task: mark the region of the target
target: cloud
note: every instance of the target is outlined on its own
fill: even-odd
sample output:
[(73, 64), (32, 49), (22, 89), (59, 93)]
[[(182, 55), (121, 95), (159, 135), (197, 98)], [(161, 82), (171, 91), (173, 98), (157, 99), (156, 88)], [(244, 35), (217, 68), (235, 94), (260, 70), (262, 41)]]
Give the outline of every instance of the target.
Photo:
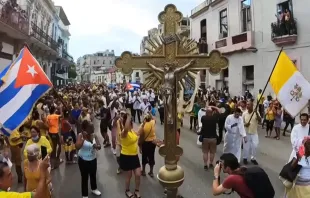
[[(54, 0), (55, 4), (63, 7), (71, 24), (70, 29), (71, 35), (69, 52), (73, 55), (75, 59), (87, 53), (94, 53), (97, 51), (108, 49), (115, 49), (116, 53), (121, 54), (120, 48), (135, 52), (139, 52), (140, 44), (142, 37), (147, 34), (147, 31), (152, 28), (157, 27), (159, 23), (157, 17), (159, 12), (163, 10), (164, 6), (169, 3), (174, 3), (185, 16), (190, 14), (190, 10), (199, 4), (203, 0), (170, 0), (170, 2), (166, 0), (148, 0), (146, 1), (140, 0), (60, 0)], [(95, 38), (99, 40), (94, 40)]]

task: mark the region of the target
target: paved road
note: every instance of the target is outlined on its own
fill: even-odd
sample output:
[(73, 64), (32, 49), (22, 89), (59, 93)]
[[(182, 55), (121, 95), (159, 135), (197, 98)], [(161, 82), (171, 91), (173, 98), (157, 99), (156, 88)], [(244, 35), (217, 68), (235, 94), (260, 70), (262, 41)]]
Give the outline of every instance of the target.
[[(184, 119), (184, 125), (181, 131), (181, 139), (180, 143), (184, 150), (184, 154), (181, 158), (180, 163), (185, 172), (185, 180), (180, 189), (180, 193), (187, 198), (209, 198), (213, 197), (211, 191), (213, 176), (213, 171), (203, 171), (202, 153), (201, 150), (196, 144), (197, 137), (194, 132), (189, 130), (189, 120), (186, 116)], [(268, 173), (276, 191), (276, 198), (283, 196), (283, 188), (278, 180), (278, 174), (281, 168), (288, 158), (291, 151), (289, 138), (285, 137), (278, 141), (264, 138), (264, 131), (260, 129), (260, 142), (257, 160), (260, 164)], [(117, 165), (115, 158), (110, 149), (103, 149), (98, 154), (98, 188), (102, 193), (101, 197), (118, 198), (125, 197), (124, 192), (124, 175), (116, 175), (116, 169)], [(77, 165), (61, 165), (60, 169), (52, 171), (55, 196), (57, 198), (76, 198), (81, 197), (80, 188), (80, 174)], [(141, 193), (142, 197), (155, 198), (159, 198), (163, 197), (163, 189), (156, 178), (143, 177), (141, 181)], [(155, 172), (164, 164), (163, 158), (158, 155), (157, 150)], [(156, 129), (158, 138), (163, 138), (163, 126), (157, 124)], [(222, 152), (222, 145), (220, 145), (217, 154), (217, 158)], [(238, 197), (235, 194), (221, 197)], [(135, 188), (132, 184), (132, 190)], [(20, 186), (18, 189), (23, 190)], [(96, 197), (91, 195), (89, 197)]]

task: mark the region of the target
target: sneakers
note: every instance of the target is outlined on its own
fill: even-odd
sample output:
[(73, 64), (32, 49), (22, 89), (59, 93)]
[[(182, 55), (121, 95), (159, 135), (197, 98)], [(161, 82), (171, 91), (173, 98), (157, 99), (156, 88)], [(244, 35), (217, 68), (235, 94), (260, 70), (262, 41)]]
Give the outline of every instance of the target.
[(92, 192), (94, 195), (99, 196), (101, 195), (101, 193), (97, 188), (96, 190), (92, 190)]

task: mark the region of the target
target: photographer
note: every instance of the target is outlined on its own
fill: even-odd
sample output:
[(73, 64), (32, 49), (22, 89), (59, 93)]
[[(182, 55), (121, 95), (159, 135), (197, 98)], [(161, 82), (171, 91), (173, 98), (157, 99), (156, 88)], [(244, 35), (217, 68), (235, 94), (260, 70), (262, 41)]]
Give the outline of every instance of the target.
[[(212, 187), (213, 195), (215, 196), (223, 194), (231, 189), (232, 190), (236, 192), (240, 197), (241, 198), (254, 198), (254, 196), (252, 192), (247, 185), (242, 173), (238, 160), (233, 153), (225, 153), (220, 157), (220, 161), (217, 164), (214, 169), (214, 173), (213, 188)], [(226, 173), (230, 175), (226, 178), (225, 178), (222, 184), (220, 184), (220, 173), (222, 169), (224, 173)]]

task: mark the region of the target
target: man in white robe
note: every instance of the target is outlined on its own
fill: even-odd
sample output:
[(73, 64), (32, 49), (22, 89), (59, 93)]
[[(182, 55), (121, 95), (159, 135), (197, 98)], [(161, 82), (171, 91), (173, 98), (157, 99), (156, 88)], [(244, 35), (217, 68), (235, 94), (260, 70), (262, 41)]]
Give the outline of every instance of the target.
[(306, 113), (302, 113), (300, 116), (300, 124), (295, 125), (292, 130), (291, 135), (291, 142), (293, 150), (289, 159), (290, 162), (295, 156), (296, 158), (296, 153), (297, 153), (301, 145), (305, 142), (306, 138), (306, 137), (310, 136), (309, 123), (308, 125), (309, 115)]
[(242, 115), (242, 111), (238, 108), (236, 108), (234, 112), (235, 113), (230, 115), (226, 118), (225, 123), (225, 129), (228, 131), (225, 133), (224, 140), (224, 145), (223, 152), (226, 153), (231, 153), (235, 155), (238, 160), (238, 162), (240, 162), (241, 156), (241, 150), (242, 140), (244, 140), (244, 142), (247, 142), (245, 129), (244, 126), (243, 120), (241, 116)]

